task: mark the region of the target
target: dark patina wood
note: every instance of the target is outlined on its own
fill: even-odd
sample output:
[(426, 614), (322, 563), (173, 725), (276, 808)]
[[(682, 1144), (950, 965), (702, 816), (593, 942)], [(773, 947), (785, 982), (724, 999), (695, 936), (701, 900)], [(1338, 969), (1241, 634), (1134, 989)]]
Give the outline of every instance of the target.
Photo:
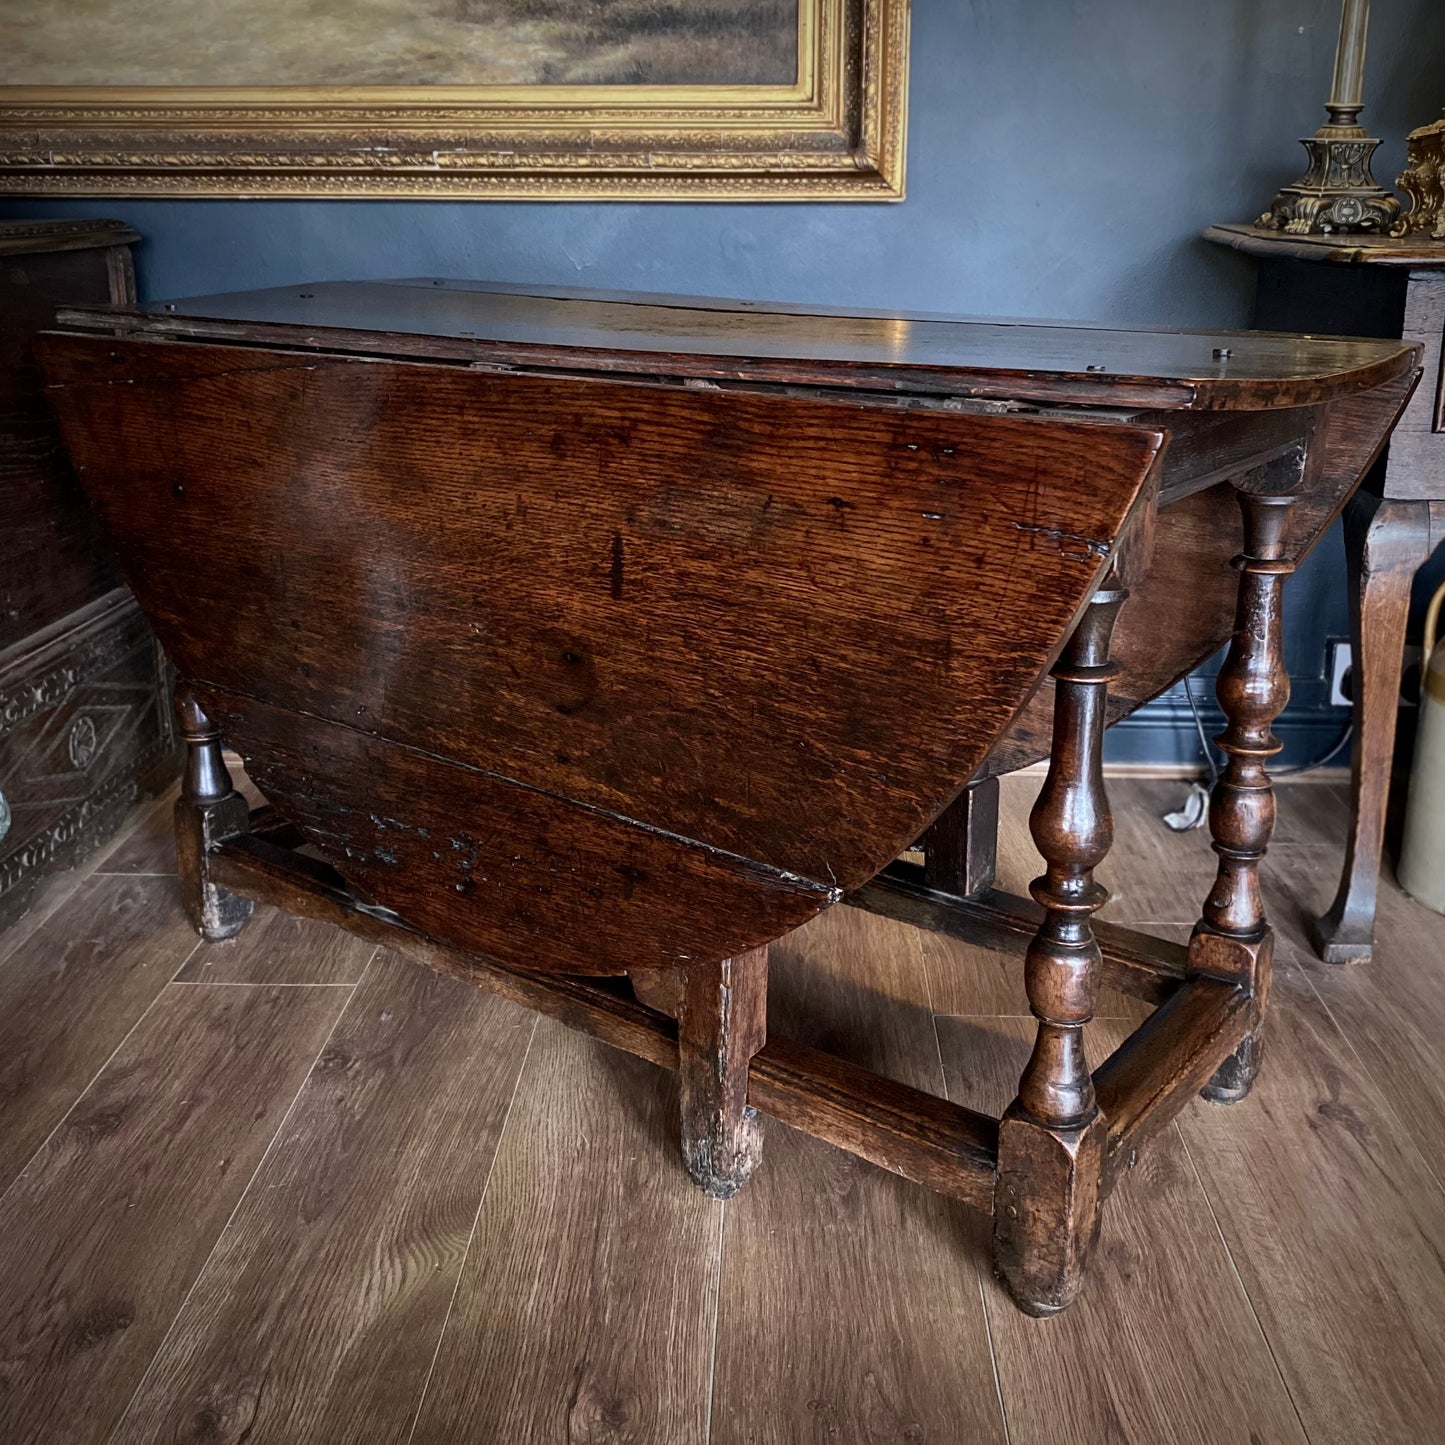
[[(1414, 581), (1420, 566), (1445, 540), (1445, 495), (1435, 500), (1388, 500), (1362, 488), (1347, 506), (1343, 524), (1349, 605), (1352, 735), (1350, 823), (1341, 878), (1330, 908), (1310, 924), (1311, 939), (1322, 960), (1332, 963), (1365, 962), (1372, 956), (1377, 896), (1391, 788), (1404, 645)], [(1445, 493), (1445, 433), (1441, 432), (1440, 488)]]
[(114, 559), (67, 457), (44, 391), (32, 340), (64, 303), (134, 302), (130, 247), (138, 236), (118, 221), (0, 221), (0, 927), (21, 915), (44, 875), (73, 866), (112, 835), (139, 797), (164, 789), (180, 768), (162, 658), (143, 616), (121, 583)]
[(1282, 650), (1282, 589), (1295, 564), (1286, 556), (1284, 540), (1295, 500), (1291, 493), (1304, 477), (1303, 454), (1243, 477), (1239, 497), (1244, 520), (1244, 550), (1234, 561), (1240, 572), (1239, 602), (1229, 652), (1217, 679), (1217, 695), (1227, 726), (1214, 742), (1227, 758), (1210, 800), (1209, 823), (1213, 848), (1219, 859), (1217, 876), (1190, 941), (1191, 970), (1245, 986), (1252, 998), (1259, 1023), (1222, 1067), (1204, 1093), (1216, 1103), (1242, 1099), (1252, 1085), (1262, 1057), (1261, 1022), (1268, 991), (1273, 944), (1260, 890), (1260, 868), (1275, 822), (1275, 800), (1265, 764), (1281, 747), (1270, 727), (1289, 699), (1289, 683)]
[[(187, 683), (181, 715), (192, 759), (178, 815), (184, 890), (197, 925), (217, 937), (240, 926), (248, 899), (329, 921), (550, 1014), (681, 1075), (683, 1157), (701, 1186), (725, 1197), (757, 1166), (760, 1111), (995, 1214), (998, 1268), (1023, 1309), (1050, 1314), (1075, 1296), (1107, 1191), (1141, 1146), (1200, 1090), (1237, 1097), (1256, 1064), (1271, 945), (1256, 886), (1273, 810), (1263, 767), (1279, 705), (1279, 589), (1380, 448), (1416, 377), (1417, 353), (1399, 344), (1103, 331), (730, 307), (714, 302), (395, 282), (216, 298), (160, 310), (76, 311), (43, 345), (54, 405), (128, 576)], [(764, 1033), (768, 944), (845, 894), (849, 902), (1022, 954), (1039, 1038), (1013, 1106), (995, 1121)], [(1220, 686), (1229, 760), (1211, 815), (1221, 874), (1188, 947), (1093, 921), (1105, 894), (1091, 877), (1112, 835), (1099, 761), (1103, 729), (1234, 636)], [(1047, 754), (1051, 770), (1031, 824), (1047, 869), (1024, 900), (991, 887), (994, 775)], [(1091, 1069), (1081, 1035), (1104, 982), (1160, 1006), (1130, 1041)], [(219, 759), (219, 738), (238, 749), (270, 805), (246, 817)], [(924, 865), (892, 861), (921, 838)]]
[[(382, 906), (424, 905), (423, 927), (492, 955), (583, 973), (613, 973), (744, 953), (801, 922), (910, 844), (985, 758), (1090, 590), (1151, 475), (1160, 433), (1101, 422), (901, 410), (873, 400), (715, 391), (163, 342), (53, 337), (47, 351), (61, 415), (85, 420), (72, 440), (77, 463), (169, 654), (270, 800), (346, 863), (348, 875)], [(875, 707), (879, 687), (895, 691), (897, 707)]]
[(923, 850), (925, 881), (930, 888), (964, 897), (973, 897), (992, 886), (996, 875), (999, 788), (996, 774), (970, 784), (931, 826), (918, 845)]
[(1345, 514), (1345, 542), (1349, 576), (1353, 738), (1351, 822), (1342, 877), (1329, 909), (1310, 923), (1311, 940), (1322, 959), (1335, 963), (1369, 960), (1372, 948), (1377, 890), (1389, 797), (1410, 586), (1415, 573), (1445, 537), (1445, 244), (1423, 236), (1283, 236), (1251, 226), (1227, 225), (1208, 228), (1205, 237), (1259, 259), (1254, 323), (1262, 327), (1402, 338), (1423, 348), (1423, 378), (1392, 436), (1387, 459), (1374, 469)]
[[(655, 296), (419, 278), (405, 281), (325, 283), (192, 299), (132, 310), (124, 319), (145, 335), (229, 340), (355, 354), (405, 356), (554, 371), (562, 354), (571, 371), (696, 379), (827, 386), (1053, 405), (1217, 410), (1316, 405), (1384, 383), (1399, 372), (1391, 351), (1368, 342), (1160, 329), (1121, 329), (978, 320), (914, 313), (866, 313), (678, 296)], [(95, 326), (95, 311), (63, 310), (65, 324)]]
[(1030, 830), (1047, 869), (1029, 888), (1045, 915), (1025, 954), (1025, 984), (1037, 1027), (1035, 1047), (1019, 1081), (1019, 1093), (1002, 1118), (995, 1229), (995, 1264), (1014, 1297), (1033, 1314), (1054, 1314), (1071, 1302), (1082, 1283), (1084, 1265), (1098, 1235), (1105, 1123), (1098, 1111), (1084, 1049), (1083, 1028), (1094, 1016), (1101, 976), (1101, 952), (1090, 922), (1108, 895), (1092, 874), (1112, 846), (1113, 826), (1101, 773), (1105, 690), (1114, 670), (1108, 651), (1117, 616), (1128, 595), (1112, 575), (1096, 594), (1051, 673), (1055, 682), (1053, 743), (1049, 770), (1030, 816)]
[(686, 968), (677, 1017), (683, 1158), (691, 1176), (706, 1193), (721, 1200), (732, 1197), (750, 1178), (761, 1155), (762, 1133), (756, 1110), (748, 1106), (749, 1062), (765, 1044), (768, 954), (765, 946), (738, 957)]

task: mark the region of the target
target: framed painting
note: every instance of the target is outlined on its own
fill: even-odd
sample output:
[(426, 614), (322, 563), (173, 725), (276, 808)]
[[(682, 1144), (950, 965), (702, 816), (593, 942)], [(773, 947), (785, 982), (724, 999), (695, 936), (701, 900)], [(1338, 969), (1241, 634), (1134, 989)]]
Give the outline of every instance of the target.
[(0, 10), (0, 189), (10, 194), (301, 197), (487, 197), (533, 199), (899, 199), (903, 196), (909, 0), (227, 0), (8, 0)]

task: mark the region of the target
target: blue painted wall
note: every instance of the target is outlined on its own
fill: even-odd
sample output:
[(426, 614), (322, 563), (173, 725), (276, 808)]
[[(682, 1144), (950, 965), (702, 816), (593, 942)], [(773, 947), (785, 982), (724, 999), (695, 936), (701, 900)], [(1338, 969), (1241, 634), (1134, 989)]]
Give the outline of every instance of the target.
[[(141, 294), (155, 298), (331, 278), (434, 274), (1038, 318), (1239, 327), (1250, 319), (1252, 264), (1196, 239), (1210, 221), (1250, 219), (1302, 166), (1295, 140), (1321, 121), (1338, 21), (1338, 0), (915, 0), (907, 200), (897, 205), (744, 205), (101, 201), (0, 203), (0, 215), (120, 216), (147, 237), (138, 254)], [(1383, 179), (1399, 172), (1405, 131), (1434, 117), (1445, 102), (1445, 5), (1438, 0), (1374, 0), (1365, 120), (1385, 139), (1376, 170)], [(1321, 707), (1324, 638), (1345, 632), (1342, 551), (1332, 536), (1294, 583), (1288, 653), (1296, 697), (1283, 732), (1294, 752), (1307, 753), (1339, 730), (1340, 718)], [(1115, 755), (1164, 761), (1198, 754), (1175, 697), (1110, 735)]]

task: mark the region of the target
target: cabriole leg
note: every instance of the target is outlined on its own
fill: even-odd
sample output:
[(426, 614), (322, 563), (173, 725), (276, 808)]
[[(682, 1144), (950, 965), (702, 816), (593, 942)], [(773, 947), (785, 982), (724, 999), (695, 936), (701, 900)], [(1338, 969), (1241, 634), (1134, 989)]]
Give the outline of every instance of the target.
[(190, 920), (202, 937), (215, 941), (235, 936), (252, 913), (252, 901), (214, 885), (208, 877), (208, 851), (214, 844), (247, 831), (250, 805), (234, 788), (222, 754), (219, 731), (200, 708), (189, 688), (180, 685), (175, 696), (180, 729), (187, 748), (185, 771), (175, 813), (178, 866), (183, 905)]
[(731, 1198), (750, 1178), (761, 1154), (762, 1132), (758, 1114), (747, 1105), (748, 1065), (763, 1045), (766, 1037), (767, 946), (712, 965), (687, 968), (678, 1011), (679, 1063), (682, 1147), (685, 1164), (694, 1181), (710, 1196), (721, 1199)]
[(1351, 809), (1344, 867), (1337, 893), (1328, 911), (1310, 924), (1311, 939), (1320, 957), (1330, 964), (1369, 960), (1372, 952), (1377, 890), (1390, 788), (1403, 651), (1413, 578), (1431, 551), (1430, 503), (1423, 501), (1389, 501), (1361, 492), (1348, 504), (1344, 525), (1353, 659)]
[(1236, 1102), (1250, 1091), (1264, 1053), (1262, 1030), (1269, 987), (1273, 942), (1261, 897), (1259, 871), (1275, 822), (1275, 800), (1265, 763), (1281, 749), (1271, 725), (1289, 699), (1289, 683), (1282, 652), (1281, 609), (1283, 585), (1294, 566), (1283, 554), (1292, 497), (1239, 493), (1244, 519), (1244, 552), (1234, 560), (1240, 574), (1237, 610), (1230, 649), (1217, 681), (1217, 696), (1227, 724), (1215, 741), (1227, 759), (1211, 798), (1209, 821), (1214, 850), (1219, 859), (1216, 877), (1190, 941), (1190, 965), (1197, 972), (1234, 980), (1251, 989), (1255, 1000), (1255, 1028), (1201, 1094), (1214, 1102)]
[(1047, 913), (1026, 955), (1025, 975), (1030, 1007), (1038, 1022), (1035, 1048), (1020, 1080), (1018, 1096), (1001, 1119), (994, 1231), (995, 1268), (1019, 1307), (1033, 1315), (1053, 1315), (1068, 1305), (1079, 1290), (1087, 1257), (1097, 1236), (1105, 1127), (1096, 1105), (1081, 1032), (1095, 1011), (1101, 957), (1090, 919), (1108, 896), (1092, 875), (1112, 843), (1112, 822), (1103, 785), (1102, 754), (1107, 681), (1115, 669), (1108, 659), (1111, 634), (1126, 591), (1106, 587), (1096, 595), (1051, 674), (1056, 683), (1051, 758), (1047, 776), (1030, 818), (1030, 828), (1047, 870), (1029, 889)]

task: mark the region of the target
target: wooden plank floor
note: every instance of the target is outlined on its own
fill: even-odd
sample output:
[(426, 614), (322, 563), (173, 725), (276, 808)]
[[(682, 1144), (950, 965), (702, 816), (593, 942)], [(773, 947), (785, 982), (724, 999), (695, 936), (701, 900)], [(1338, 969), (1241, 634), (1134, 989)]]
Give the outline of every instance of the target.
[[(1087, 1294), (1063, 1317), (1035, 1322), (1014, 1310), (990, 1275), (987, 1220), (781, 1126), (769, 1124), (763, 1164), (748, 1190), (724, 1206), (692, 1190), (675, 1159), (676, 1093), (671, 1076), (334, 931), (262, 910), (235, 943), (199, 946), (178, 912), (165, 803), (148, 807), (87, 874), (62, 877), (0, 942), (0, 1445), (28, 1442), (653, 1442), (1438, 1441), (1445, 1437), (1445, 922), (1385, 884), (1375, 965), (1329, 969), (1308, 954), (1302, 924), (1332, 893), (1345, 814), (1342, 789), (1315, 782), (1285, 785), (1266, 894), (1281, 936), (1268, 1062), (1255, 1094), (1233, 1109), (1195, 1103), (1111, 1199)], [(976, 950), (840, 907), (777, 946), (769, 1012), (774, 1029), (969, 1106), (997, 1111), (1009, 1100), (1032, 1037), (1017, 969)], [(1183, 937), (1212, 870), (1206, 836), (1169, 834), (1158, 821), (1178, 784), (1112, 779), (1119, 843), (1102, 876), (1121, 890), (1105, 916)], [(1038, 867), (1023, 822), (1037, 779), (1005, 780), (1001, 881), (1019, 890)], [(1137, 1007), (1111, 995), (1087, 1039), (1097, 1061), (1131, 1029)]]

